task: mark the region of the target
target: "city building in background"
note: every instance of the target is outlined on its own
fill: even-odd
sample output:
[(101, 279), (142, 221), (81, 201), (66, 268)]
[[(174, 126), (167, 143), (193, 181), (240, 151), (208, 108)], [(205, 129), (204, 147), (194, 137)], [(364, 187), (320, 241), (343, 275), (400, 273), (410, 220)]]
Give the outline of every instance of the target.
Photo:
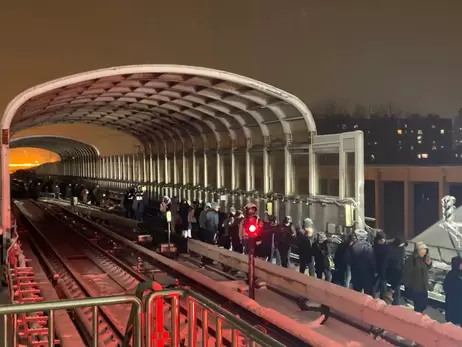
[[(316, 118), (319, 133), (324, 134), (360, 130), (364, 131), (365, 155), (365, 163), (373, 165), (433, 165), (454, 164), (458, 163), (453, 146), (453, 127), (452, 120), (431, 114), (427, 116), (413, 115), (402, 117), (372, 115), (368, 117), (341, 115), (325, 116)], [(462, 115), (460, 120), (461, 136), (460, 140), (462, 141)], [(462, 155), (462, 142), (460, 142), (461, 151)]]

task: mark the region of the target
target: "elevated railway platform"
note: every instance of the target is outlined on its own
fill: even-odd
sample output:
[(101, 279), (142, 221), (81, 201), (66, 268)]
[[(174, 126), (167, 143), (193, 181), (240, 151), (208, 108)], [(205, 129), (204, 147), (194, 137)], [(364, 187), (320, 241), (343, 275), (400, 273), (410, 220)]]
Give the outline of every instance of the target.
[[(339, 346), (407, 346), (454, 347), (462, 345), (462, 333), (459, 327), (442, 323), (439, 298), (434, 298), (435, 308), (430, 317), (400, 306), (390, 307), (380, 300), (258, 260), (255, 265), (259, 288), (255, 300), (247, 298), (246, 256), (170, 234), (176, 250), (164, 253), (165, 225), (156, 216), (157, 203), (165, 196), (192, 201), (216, 201), (224, 212), (233, 207), (240, 209), (250, 202), (258, 204), (260, 213), (277, 216), (278, 221), (290, 215), (297, 226), (307, 216), (315, 222), (315, 229), (344, 237), (357, 228), (369, 230), (364, 210), (364, 176), (363, 135), (361, 131), (318, 136), (314, 118), (306, 105), (293, 95), (265, 83), (224, 71), (177, 65), (140, 65), (118, 67), (87, 72), (44, 83), (20, 94), (9, 104), (2, 119), (2, 188), (1, 225), (4, 277), (8, 285), (10, 305), (0, 306), (4, 319), (3, 331), (6, 345), (63, 346)], [(142, 186), (149, 201), (144, 223), (148, 232), (142, 234), (139, 222), (124, 218), (116, 211), (80, 204), (71, 207), (68, 201), (43, 197), (11, 199), (9, 166), (9, 148), (24, 146), (42, 148), (56, 152), (62, 160), (35, 167), (36, 174), (55, 182), (71, 181), (89, 188), (98, 185), (116, 205), (126, 190), (133, 185)], [(38, 136), (14, 136), (20, 132), (39, 125), (57, 123), (87, 123), (134, 137), (139, 145), (114, 153), (72, 136), (50, 134)], [(322, 179), (323, 163), (333, 164), (340, 175), (336, 187)], [(202, 264), (202, 257), (214, 260), (213, 264)]]

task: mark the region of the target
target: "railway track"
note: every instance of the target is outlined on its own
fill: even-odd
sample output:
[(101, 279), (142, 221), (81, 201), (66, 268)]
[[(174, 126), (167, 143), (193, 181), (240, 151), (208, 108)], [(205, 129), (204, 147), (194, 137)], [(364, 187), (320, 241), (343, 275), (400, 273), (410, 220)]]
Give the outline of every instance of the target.
[[(65, 290), (57, 288), (61, 298), (75, 298), (89, 296), (119, 295), (129, 293), (135, 289), (140, 282), (153, 279), (164, 287), (171, 287), (174, 283), (184, 287), (188, 287), (214, 301), (222, 303), (222, 307), (253, 325), (265, 326), (268, 334), (285, 345), (310, 346), (298, 338), (269, 323), (242, 307), (230, 301), (191, 278), (176, 272), (164, 264), (115, 242), (99, 230), (99, 226), (56, 205), (27, 201), (28, 209), (32, 209), (28, 218), (33, 227), (29, 236), (42, 260), (42, 266), (47, 269), (51, 277), (58, 278)], [(121, 346), (126, 324), (120, 317), (128, 318), (130, 312), (125, 308), (102, 308), (100, 314), (100, 346)], [(183, 299), (180, 303), (180, 340), (187, 327), (189, 302)], [(91, 332), (91, 309), (77, 314), (84, 331)], [(232, 330), (222, 326), (220, 334), (223, 346), (231, 346), (234, 339)], [(213, 345), (217, 336), (215, 323), (207, 319), (206, 335), (209, 340), (209, 345)], [(168, 306), (164, 309), (165, 321), (169, 322), (170, 313)], [(202, 329), (202, 320), (199, 314), (197, 319), (199, 331)], [(41, 215), (41, 218), (31, 218), (31, 215)], [(55, 231), (61, 229), (60, 234)]]

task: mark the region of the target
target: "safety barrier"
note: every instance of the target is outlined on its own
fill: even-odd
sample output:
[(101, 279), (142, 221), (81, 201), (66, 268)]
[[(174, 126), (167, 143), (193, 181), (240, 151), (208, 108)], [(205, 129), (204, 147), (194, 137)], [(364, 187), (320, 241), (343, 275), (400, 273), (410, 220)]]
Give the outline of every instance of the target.
[[(17, 334), (16, 325), (10, 323), (17, 315), (40, 312), (46, 313), (46, 316), (38, 316), (37, 318), (47, 323), (45, 329), (35, 330), (33, 334), (46, 334), (47, 340), (41, 342), (40, 346), (54, 346), (57, 342), (54, 338), (55, 321), (54, 316), (56, 310), (72, 310), (80, 308), (92, 308), (92, 345), (98, 345), (99, 334), (98, 323), (98, 308), (105, 306), (130, 304), (135, 313), (133, 328), (129, 331), (134, 341), (123, 345), (136, 347), (193, 346), (208, 346), (212, 345), (221, 346), (229, 345), (233, 347), (242, 346), (283, 347), (284, 345), (225, 310), (215, 303), (196, 293), (186, 290), (167, 290), (150, 293), (144, 301), (144, 306), (138, 298), (132, 295), (91, 298), (8, 305), (0, 307), (0, 313), (3, 317), (3, 346), (12, 346), (8, 338)], [(180, 315), (180, 308), (187, 306), (187, 315)], [(146, 317), (144, 324), (141, 317)]]
[(141, 325), (140, 320), (142, 309), (141, 302), (134, 296), (125, 295), (127, 296), (119, 296), (66, 300), (52, 301), (36, 303), (16, 304), (4, 306), (0, 306), (0, 313), (3, 317), (3, 346), (12, 346), (9, 342), (9, 337), (18, 335), (17, 327), (14, 323), (17, 316), (21, 314), (35, 314), (39, 311), (47, 316), (39, 315), (32, 316), (36, 320), (40, 320), (46, 322), (46, 329), (38, 331), (34, 331), (33, 334), (46, 334), (47, 341), (41, 341), (41, 346), (55, 346), (55, 322), (54, 317), (55, 311), (76, 309), (83, 308), (92, 308), (92, 346), (97, 346), (99, 338), (98, 319), (98, 308), (102, 306), (119, 305), (129, 304), (133, 305), (138, 313), (134, 322), (133, 347), (141, 347)]
[[(255, 276), (269, 285), (296, 295), (308, 298), (318, 303), (326, 306), (365, 325), (372, 325), (427, 347), (462, 347), (462, 329), (452, 324), (441, 324), (424, 315), (415, 312), (405, 307), (388, 305), (383, 301), (313, 277), (307, 276), (291, 269), (281, 267), (256, 258), (255, 265)], [(188, 240), (188, 250), (245, 273), (248, 273), (248, 256), (210, 245), (194, 240)]]

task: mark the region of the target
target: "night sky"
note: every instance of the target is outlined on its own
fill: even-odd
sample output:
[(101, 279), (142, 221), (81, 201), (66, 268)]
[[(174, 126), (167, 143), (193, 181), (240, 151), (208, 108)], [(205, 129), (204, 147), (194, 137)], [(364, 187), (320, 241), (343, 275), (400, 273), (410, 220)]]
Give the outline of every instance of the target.
[(353, 112), (356, 104), (375, 107), (392, 102), (396, 110), (425, 113), (438, 113), (446, 117), (453, 117), (462, 106), (462, 2), (454, 0), (424, 1), (378, 1), (245, 0), (223, 1), (210, 0), (178, 1), (94, 1), (2, 1), (0, 8), (0, 76), (0, 108), (4, 109), (8, 101), (21, 91), (36, 84), (69, 74), (116, 65), (144, 63), (171, 63), (197, 65), (227, 70), (259, 79), (291, 92), (303, 100), (315, 111), (322, 109), (329, 99)]

